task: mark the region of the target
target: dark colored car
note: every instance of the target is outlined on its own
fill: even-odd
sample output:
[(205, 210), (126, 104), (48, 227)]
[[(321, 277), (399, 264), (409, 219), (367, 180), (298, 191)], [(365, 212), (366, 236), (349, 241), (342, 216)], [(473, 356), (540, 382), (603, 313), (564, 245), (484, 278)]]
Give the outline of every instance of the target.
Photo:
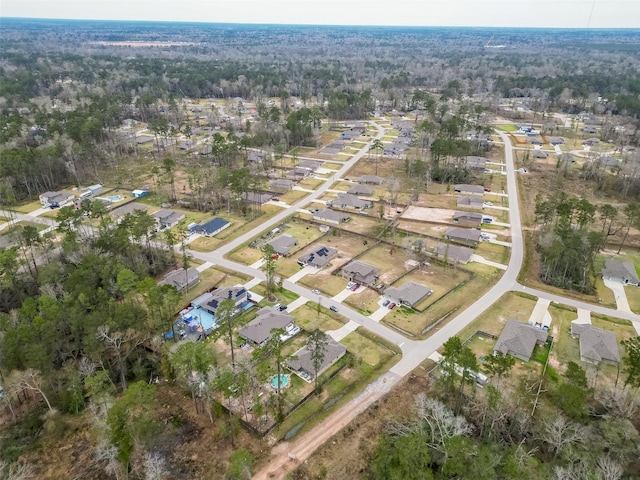
[(390, 300), (386, 300), (383, 304), (384, 307), (386, 307), (390, 304)]

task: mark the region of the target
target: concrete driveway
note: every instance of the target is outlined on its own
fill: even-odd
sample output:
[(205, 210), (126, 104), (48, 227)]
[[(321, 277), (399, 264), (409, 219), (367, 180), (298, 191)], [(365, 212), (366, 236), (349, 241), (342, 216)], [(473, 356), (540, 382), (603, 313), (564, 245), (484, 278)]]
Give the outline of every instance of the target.
[(611, 290), (614, 294), (616, 301), (617, 306), (617, 310), (622, 311), (629, 313), (633, 313), (630, 308), (625, 292), (624, 285), (618, 282), (610, 280), (604, 279), (604, 285)]
[(345, 289), (341, 291), (333, 297), (331, 299), (336, 302), (341, 303), (352, 294), (357, 293), (355, 292), (345, 288)]
[(377, 310), (370, 315), (369, 314), (369, 318), (377, 322), (380, 322), (391, 310), (388, 309), (388, 307), (380, 306)]
[(300, 296), (300, 297), (289, 304), (287, 308), (286, 312), (290, 312), (296, 309), (305, 304), (310, 300), (304, 296)]
[(548, 311), (548, 308), (550, 304), (550, 300), (539, 297), (529, 319), (529, 324), (533, 326), (545, 326), (549, 327), (551, 323), (551, 317)]
[(507, 269), (507, 265), (504, 265), (496, 262), (490, 261), (481, 256), (476, 254), (472, 254), (470, 258), (471, 261), (488, 265), (498, 269), (505, 270)]
[(340, 341), (350, 333), (354, 332), (358, 328), (359, 324), (351, 320), (346, 324), (342, 327), (338, 329), (325, 332), (328, 334), (336, 341)]
[(313, 266), (307, 266), (305, 267), (304, 267), (299, 271), (287, 279), (289, 282), (294, 283), (298, 282), (301, 279), (306, 275), (314, 274), (318, 272), (317, 268)]

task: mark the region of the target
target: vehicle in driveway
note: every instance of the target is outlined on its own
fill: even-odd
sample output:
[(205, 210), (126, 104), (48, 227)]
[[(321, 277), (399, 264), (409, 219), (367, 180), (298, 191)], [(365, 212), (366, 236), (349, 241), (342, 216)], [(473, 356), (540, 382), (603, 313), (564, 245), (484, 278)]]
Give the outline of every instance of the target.
[(312, 292), (314, 294), (319, 295), (322, 293), (317, 289), (313, 289)]
[(393, 303), (393, 302), (389, 304), (388, 307), (390, 310), (396, 307), (396, 303)]
[(351, 291), (355, 291), (361, 286), (358, 284), (353, 284), (350, 288)]
[(338, 312), (338, 308), (336, 306), (332, 306), (331, 305), (330, 310), (334, 312)]
[(345, 288), (351, 290), (354, 285), (354, 283), (353, 282), (349, 282)]
[(386, 307), (390, 304), (390, 300), (386, 300), (385, 302), (384, 300), (383, 306)]
[(279, 304), (274, 305), (274, 307), (273, 308), (278, 311), (283, 311), (287, 309), (287, 305), (283, 305), (278, 303)]

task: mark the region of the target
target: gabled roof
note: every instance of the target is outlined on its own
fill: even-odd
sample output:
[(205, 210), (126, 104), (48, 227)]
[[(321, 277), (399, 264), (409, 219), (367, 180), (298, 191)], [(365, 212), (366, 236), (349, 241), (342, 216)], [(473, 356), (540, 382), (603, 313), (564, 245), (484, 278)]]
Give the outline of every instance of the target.
[(163, 210), (165, 209), (152, 213), (151, 215), (155, 220), (161, 223), (168, 224), (172, 224), (177, 222), (186, 217), (184, 213), (171, 210)]
[(640, 280), (634, 266), (631, 262), (627, 262), (611, 259), (605, 259), (605, 266), (602, 271), (603, 276), (618, 279), (632, 283), (639, 284)]
[(129, 203), (112, 210), (110, 213), (112, 216), (117, 218), (125, 216), (126, 214), (133, 213), (140, 210), (146, 211), (147, 207), (146, 206), (134, 203)]
[(495, 345), (494, 351), (499, 351), (505, 354), (511, 354), (520, 358), (524, 358), (527, 360), (530, 358), (536, 343), (542, 343), (546, 342), (548, 336), (548, 332), (541, 330), (520, 322), (515, 319), (509, 319)]
[(409, 280), (399, 287), (389, 287), (384, 291), (385, 295), (398, 300), (411, 306), (415, 306), (417, 304), (424, 298), (432, 293), (432, 290), (426, 286)]
[(350, 216), (344, 213), (333, 210), (325, 208), (314, 213), (313, 216), (315, 218), (328, 220), (329, 221), (342, 222), (350, 218)]
[(214, 314), (222, 301), (226, 299), (232, 299), (236, 304), (246, 298), (247, 289), (242, 286), (236, 286), (234, 287), (222, 287), (212, 292), (211, 296), (204, 299), (204, 301), (198, 305)]
[(453, 218), (455, 220), (460, 220), (473, 222), (482, 223), (482, 219), (483, 217), (481, 213), (475, 212), (465, 212), (455, 211)]
[(483, 207), (483, 199), (479, 197), (475, 196), (465, 196), (467, 197), (462, 197), (458, 198), (457, 202), (457, 206)]
[(217, 217), (212, 219), (201, 225), (197, 225), (192, 227), (192, 231), (207, 234), (211, 234), (219, 230), (230, 223), (222, 218)]
[(436, 256), (442, 258), (447, 257), (448, 261), (456, 263), (465, 263), (469, 262), (473, 253), (473, 249), (467, 247), (452, 245), (440, 244), (436, 246), (435, 251)]
[(380, 268), (376, 267), (360, 261), (353, 261), (347, 265), (342, 268), (344, 272), (353, 274), (357, 274), (363, 278), (365, 278), (370, 275), (376, 276), (380, 273)]
[(365, 195), (369, 196), (374, 194), (374, 189), (370, 187), (363, 185), (354, 185), (349, 189), (347, 193), (349, 194), (356, 195)]
[(269, 201), (273, 198), (273, 195), (268, 193), (249, 192), (245, 192), (241, 197), (251, 203), (263, 204)]
[(238, 331), (239, 335), (257, 344), (261, 344), (270, 338), (272, 329), (282, 329), (295, 320), (291, 315), (276, 311), (273, 308), (265, 307), (258, 312), (257, 317), (243, 328)]
[(460, 184), (454, 186), (454, 191), (459, 192), (466, 192), (470, 193), (483, 195), (484, 193), (484, 187), (480, 185)]
[(367, 183), (380, 185), (384, 182), (384, 178), (374, 175), (361, 175), (356, 181), (359, 183)]
[(163, 281), (159, 282), (160, 286), (161, 285), (167, 284), (175, 287), (179, 292), (185, 289), (187, 285), (191, 285), (198, 281), (199, 281), (199, 272), (194, 268), (189, 267), (185, 275), (185, 269), (177, 269), (172, 271), (166, 275)]
[(288, 254), (291, 248), (297, 244), (297, 240), (292, 236), (287, 234), (283, 234), (268, 242), (268, 244), (272, 246), (275, 252), (279, 254), (284, 255)]
[(620, 354), (615, 334), (613, 332), (598, 328), (588, 324), (582, 324), (572, 323), (571, 330), (572, 335), (579, 337), (581, 357), (597, 362), (606, 361), (604, 362), (616, 363), (620, 363)]
[(448, 227), (445, 232), (445, 236), (454, 239), (466, 241), (477, 242), (480, 240), (480, 230), (471, 228)]
[[(327, 368), (340, 358), (345, 355), (347, 350), (345, 346), (337, 342), (331, 337), (327, 335), (327, 342), (324, 349), (324, 357), (318, 368), (318, 374), (322, 373)], [(292, 370), (297, 371), (303, 370), (312, 375), (316, 373), (311, 356), (311, 352), (306, 345), (294, 354), (296, 358), (292, 359), (286, 361), (286, 365)]]
[(327, 247), (323, 245), (319, 245), (310, 252), (303, 255), (298, 258), (298, 261), (305, 264), (309, 264), (318, 267), (322, 267), (328, 264), (333, 257), (337, 254), (337, 250), (333, 248)]
[(336, 200), (333, 203), (333, 205), (342, 207), (349, 206), (355, 208), (364, 208), (370, 205), (370, 202), (359, 199), (357, 196), (346, 193), (339, 193)]

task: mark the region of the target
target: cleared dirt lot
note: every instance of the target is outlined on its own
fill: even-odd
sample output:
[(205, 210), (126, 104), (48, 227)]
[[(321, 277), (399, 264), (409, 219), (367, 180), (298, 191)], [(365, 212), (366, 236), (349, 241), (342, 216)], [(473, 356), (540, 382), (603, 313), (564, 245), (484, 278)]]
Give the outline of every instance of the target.
[(423, 221), (439, 223), (452, 223), (453, 221), (454, 210), (439, 208), (431, 208), (416, 206), (408, 206), (401, 216), (402, 219)]

